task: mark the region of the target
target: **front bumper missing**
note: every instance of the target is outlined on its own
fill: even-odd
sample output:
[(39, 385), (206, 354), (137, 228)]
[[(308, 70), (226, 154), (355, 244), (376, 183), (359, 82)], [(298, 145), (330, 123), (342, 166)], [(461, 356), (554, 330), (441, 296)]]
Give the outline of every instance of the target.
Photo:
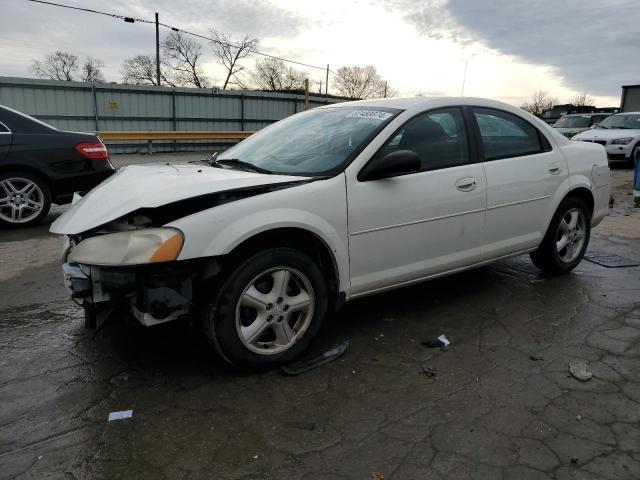
[(177, 268), (175, 264), (152, 268), (141, 267), (124, 269), (110, 269), (67, 262), (62, 265), (65, 286), (70, 292), (73, 299), (81, 302), (85, 312), (85, 326), (90, 329), (99, 329), (114, 311), (123, 311), (119, 307), (123, 307), (139, 322), (145, 326), (151, 326), (187, 317), (191, 313), (193, 293), (192, 282), (192, 274), (188, 268)]

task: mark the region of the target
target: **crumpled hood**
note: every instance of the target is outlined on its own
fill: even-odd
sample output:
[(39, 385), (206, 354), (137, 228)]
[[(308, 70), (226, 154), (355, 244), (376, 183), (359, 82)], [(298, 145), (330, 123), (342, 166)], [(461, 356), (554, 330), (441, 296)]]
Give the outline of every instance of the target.
[(635, 137), (640, 135), (640, 129), (601, 129), (591, 129), (578, 134), (573, 139), (605, 140), (614, 139), (618, 138)]
[(203, 164), (148, 164), (127, 166), (123, 168), (92, 190), (53, 223), (50, 229), (52, 233), (72, 235), (81, 233), (112, 221), (140, 208), (155, 208), (174, 202), (203, 195), (242, 188), (303, 180), (308, 177), (264, 174), (211, 167)]

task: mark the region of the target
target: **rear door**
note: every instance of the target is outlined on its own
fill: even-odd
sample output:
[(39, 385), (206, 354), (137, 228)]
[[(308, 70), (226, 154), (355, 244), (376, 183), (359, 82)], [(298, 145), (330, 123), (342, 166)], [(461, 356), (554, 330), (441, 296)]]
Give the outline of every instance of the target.
[(12, 134), (8, 128), (4, 124), (0, 122), (0, 162), (6, 158), (8, 154), (11, 147), (12, 139)]
[(568, 169), (563, 155), (557, 146), (553, 148), (543, 133), (527, 121), (517, 115), (501, 110), (482, 107), (472, 107), (472, 115), (476, 122), (480, 151), (485, 169), (487, 182), (486, 247), (486, 259), (495, 258), (536, 247), (541, 241), (545, 233), (547, 216), (551, 206), (552, 198), (560, 186), (568, 177)]

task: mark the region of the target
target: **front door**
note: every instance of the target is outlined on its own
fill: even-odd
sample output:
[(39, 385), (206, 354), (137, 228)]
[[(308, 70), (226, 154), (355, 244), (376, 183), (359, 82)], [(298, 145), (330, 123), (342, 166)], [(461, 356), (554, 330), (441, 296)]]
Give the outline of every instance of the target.
[(486, 182), (482, 163), (471, 163), (467, 131), (461, 108), (446, 108), (426, 112), (410, 120), (391, 136), (376, 155), (384, 155), (396, 150), (411, 150), (417, 153), (423, 163), (420, 172), (378, 180), (358, 181), (354, 174), (347, 182), (350, 270), (352, 295), (358, 295), (406, 283), (474, 263), (481, 256), (486, 198)]

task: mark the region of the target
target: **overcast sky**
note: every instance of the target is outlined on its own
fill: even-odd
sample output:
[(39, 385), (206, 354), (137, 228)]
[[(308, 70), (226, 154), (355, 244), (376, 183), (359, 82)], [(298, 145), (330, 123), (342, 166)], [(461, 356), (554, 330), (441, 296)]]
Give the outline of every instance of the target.
[[(158, 11), (162, 22), (204, 34), (214, 27), (237, 38), (248, 32), (260, 38), (260, 50), (315, 65), (330, 64), (332, 71), (343, 65), (375, 65), (383, 77), (402, 95), (460, 95), (466, 61), (467, 63), (465, 95), (494, 98), (517, 104), (527, 100), (535, 90), (546, 90), (561, 101), (568, 101), (577, 93), (586, 92), (602, 106), (619, 105), (620, 85), (640, 82), (640, 7), (637, 0), (326, 0), (309, 2), (293, 0), (59, 0), (63, 3), (108, 11), (119, 14), (152, 19), (154, 11)], [(101, 59), (105, 64), (106, 80), (119, 81), (121, 60), (136, 53), (154, 53), (154, 26), (145, 24), (132, 24), (106, 17), (32, 3), (25, 0), (0, 0), (0, 76), (30, 76), (31, 61), (58, 49)], [(223, 75), (206, 45), (205, 69), (210, 77), (220, 80)], [(324, 79), (323, 71), (308, 69), (311, 79)], [(246, 65), (250, 68), (254, 60), (247, 60)]]

